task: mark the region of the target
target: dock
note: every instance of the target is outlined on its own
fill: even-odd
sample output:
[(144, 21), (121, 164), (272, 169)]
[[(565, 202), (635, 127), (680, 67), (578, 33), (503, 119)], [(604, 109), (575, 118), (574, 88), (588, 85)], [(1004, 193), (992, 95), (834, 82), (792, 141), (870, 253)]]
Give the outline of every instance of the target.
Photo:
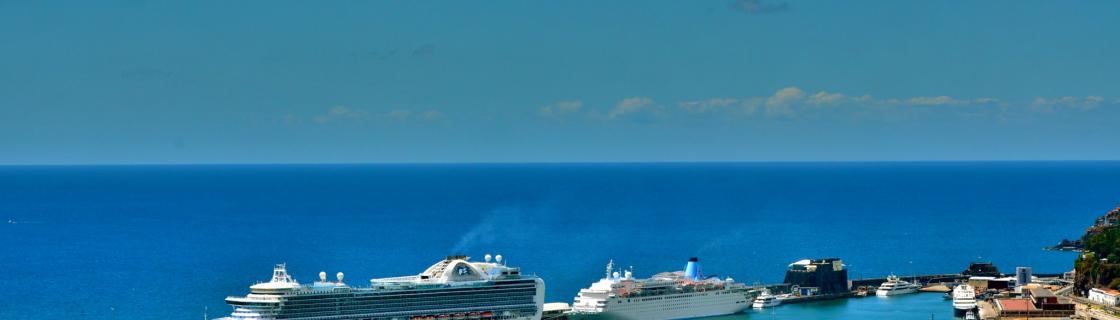
[[(960, 282), (968, 279), (970, 277), (957, 273), (959, 274), (936, 274), (926, 275), (904, 276), (899, 276), (900, 279), (913, 283), (925, 284), (948, 283)], [(851, 283), (852, 288), (856, 288), (865, 286), (870, 287), (877, 287), (888, 280), (884, 277), (882, 278), (869, 278), (856, 280), (852, 280)]]
[[(1038, 302), (1033, 300), (1034, 294), (1024, 294), (1027, 298), (1019, 298), (1017, 292), (1009, 299), (1008, 281), (1014, 281), (1015, 274), (1002, 273), (989, 263), (973, 263), (962, 273), (946, 273), (897, 276), (900, 280), (921, 285), (920, 292), (948, 294), (956, 284), (975, 281), (972, 285), (989, 294), (1003, 290), (1002, 295), (978, 301), (978, 311), (982, 319), (991, 319), (998, 316), (1050, 316), (1071, 314), (1073, 309), (1054, 308), (1054, 306), (1063, 307), (1059, 302)], [(874, 297), (876, 289), (889, 280), (887, 276), (869, 278), (851, 279), (847, 278), (847, 270), (839, 258), (826, 258), (824, 259), (805, 259), (791, 264), (783, 283), (757, 284), (747, 286), (753, 291), (758, 292), (764, 290), (777, 295), (785, 295), (781, 304), (793, 304), (852, 298)], [(1032, 275), (1060, 289), (1055, 289), (1060, 293), (1071, 288), (1070, 283), (1063, 273), (1048, 274), (1040, 273)], [(568, 308), (565, 303), (555, 303), (546, 308), (547, 319), (568, 319)], [(1009, 307), (999, 307), (994, 303), (1002, 301), (1012, 306), (1032, 304), (1034, 309), (1025, 307), (1021, 310)], [(1052, 297), (1039, 295), (1040, 299)], [(1083, 313), (1093, 311), (1078, 310)]]

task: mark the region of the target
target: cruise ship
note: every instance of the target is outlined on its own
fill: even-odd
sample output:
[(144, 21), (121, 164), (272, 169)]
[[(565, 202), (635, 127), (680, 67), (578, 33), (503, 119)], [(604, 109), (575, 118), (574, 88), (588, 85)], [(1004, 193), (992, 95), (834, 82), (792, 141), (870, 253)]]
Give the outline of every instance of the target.
[(886, 296), (916, 293), (920, 287), (918, 284), (907, 282), (892, 274), (893, 275), (888, 276), (887, 281), (881, 284), (876, 291), (876, 296)]
[(971, 285), (965, 284), (959, 284), (953, 289), (952, 294), (953, 301), (952, 303), (954, 310), (956, 316), (963, 316), (977, 308), (977, 303), (975, 289)]
[(522, 274), (519, 268), (507, 266), (499, 255), (492, 258), (488, 253), (483, 262), (471, 262), (467, 256), (451, 256), (434, 264), (418, 275), (388, 278), (372, 279), (368, 287), (351, 287), (343, 282), (343, 274), (338, 272), (337, 281), (327, 281), (326, 272), (320, 272), (318, 281), (308, 285), (302, 285), (289, 275), (284, 264), (275, 266), (271, 281), (251, 285), (249, 295), (228, 297), (225, 301), (235, 309), (226, 320), (275, 320), (279, 319), (302, 320), (439, 320), (472, 319), (540, 320), (543, 312), (544, 282), (539, 277)]
[(607, 264), (605, 277), (579, 292), (574, 301), (569, 319), (661, 320), (695, 318), (739, 313), (751, 307), (752, 301), (757, 292), (743, 284), (735, 282), (732, 278), (719, 279), (715, 277), (704, 278), (698, 258), (691, 258), (683, 271), (659, 273), (648, 279), (634, 279), (632, 270), (628, 270), (621, 274), (613, 269), (613, 261)]

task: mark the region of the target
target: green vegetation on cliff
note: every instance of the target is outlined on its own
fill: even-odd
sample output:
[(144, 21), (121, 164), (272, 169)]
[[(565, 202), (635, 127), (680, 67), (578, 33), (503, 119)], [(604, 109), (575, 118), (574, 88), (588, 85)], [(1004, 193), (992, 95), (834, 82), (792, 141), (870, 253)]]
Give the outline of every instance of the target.
[(1120, 289), (1120, 225), (1108, 221), (1120, 214), (1120, 210), (1114, 210), (1097, 221), (1097, 224), (1090, 228), (1082, 238), (1085, 247), (1083, 253), (1076, 259), (1074, 267), (1076, 272), (1075, 287), (1082, 295), (1087, 294), (1089, 289), (1097, 287), (1105, 287), (1115, 289)]

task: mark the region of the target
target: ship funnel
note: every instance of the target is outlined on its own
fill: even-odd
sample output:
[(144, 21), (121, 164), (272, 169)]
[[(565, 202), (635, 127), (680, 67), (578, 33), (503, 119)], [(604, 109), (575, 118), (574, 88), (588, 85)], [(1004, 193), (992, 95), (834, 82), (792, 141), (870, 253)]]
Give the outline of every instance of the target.
[(701, 266), (697, 257), (691, 257), (688, 262), (685, 269), (685, 277), (693, 281), (699, 281), (703, 276)]

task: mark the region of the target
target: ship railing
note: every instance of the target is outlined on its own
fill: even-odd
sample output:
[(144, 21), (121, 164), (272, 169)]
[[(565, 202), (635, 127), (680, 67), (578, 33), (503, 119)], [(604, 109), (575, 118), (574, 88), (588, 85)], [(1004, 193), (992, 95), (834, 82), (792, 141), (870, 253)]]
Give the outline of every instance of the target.
[(420, 282), (423, 280), (418, 276), (401, 276), (399, 277), (380, 278), (376, 278), (369, 280), (372, 282), (376, 282), (380, 283), (387, 282)]

